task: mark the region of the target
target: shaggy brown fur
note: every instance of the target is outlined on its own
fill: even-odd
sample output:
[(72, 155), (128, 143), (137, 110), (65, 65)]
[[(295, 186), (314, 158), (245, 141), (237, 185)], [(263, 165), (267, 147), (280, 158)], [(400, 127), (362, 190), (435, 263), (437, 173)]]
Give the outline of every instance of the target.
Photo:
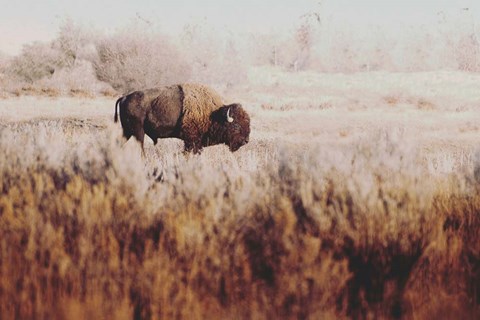
[[(250, 122), (250, 118), (240, 104), (232, 104), (227, 106), (223, 106), (213, 112), (210, 117), (211, 121), (212, 121), (207, 134), (205, 138), (210, 140), (203, 141), (203, 145), (211, 145), (221, 143), (228, 140), (231, 151), (235, 151), (245, 144), (249, 141), (250, 128), (249, 124)], [(224, 121), (227, 117), (227, 112), (230, 108), (230, 116), (235, 120), (231, 123)]]
[(183, 93), (183, 113), (182, 130), (191, 123), (195, 123), (201, 132), (207, 132), (210, 125), (210, 114), (224, 105), (222, 99), (218, 93), (212, 89), (204, 85), (198, 84), (182, 84), (181, 86)]
[[(156, 145), (158, 138), (176, 137), (184, 140), (185, 152), (200, 153), (203, 147), (210, 145), (224, 143), (230, 147), (231, 151), (235, 151), (248, 142), (250, 130), (250, 120), (248, 115), (239, 103), (228, 106), (223, 105), (222, 98), (212, 89), (206, 86), (198, 84), (182, 84), (177, 85), (134, 92), (117, 100), (115, 111), (115, 121), (117, 121), (117, 106), (120, 106), (120, 118), (125, 136), (128, 140), (133, 134), (143, 147), (144, 134), (150, 136)], [(228, 122), (227, 113), (229, 109), (234, 122)]]
[(212, 89), (204, 85), (198, 84), (182, 84), (181, 86), (183, 93), (183, 117), (181, 127), (181, 137), (179, 137), (185, 141), (185, 151), (194, 151), (194, 153), (198, 153), (203, 146), (202, 141), (203, 137), (207, 132), (211, 124), (210, 116), (213, 111), (223, 106), (222, 97)]

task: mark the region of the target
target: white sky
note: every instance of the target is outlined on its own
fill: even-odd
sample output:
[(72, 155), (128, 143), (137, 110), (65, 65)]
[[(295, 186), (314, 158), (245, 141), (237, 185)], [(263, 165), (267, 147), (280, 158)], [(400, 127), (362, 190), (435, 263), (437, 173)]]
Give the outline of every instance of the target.
[[(313, 8), (318, 8), (319, 0), (167, 0), (123, 0), (0, 0), (0, 52), (15, 54), (19, 52), (23, 44), (37, 40), (43, 41), (53, 39), (57, 32), (59, 26), (66, 17), (72, 18), (74, 22), (100, 29), (114, 30), (130, 23), (137, 15), (153, 23), (163, 31), (173, 33), (178, 32), (186, 23), (204, 21), (218, 29), (230, 29), (236, 32), (266, 32), (272, 30), (286, 30), (298, 21), (299, 17)], [(385, 28), (403, 25), (427, 24), (436, 21), (439, 12), (458, 14), (468, 14), (480, 23), (480, 0), (328, 0), (323, 0), (323, 13), (332, 20), (357, 26), (368, 25), (378, 25)], [(461, 11), (467, 7), (471, 10)]]

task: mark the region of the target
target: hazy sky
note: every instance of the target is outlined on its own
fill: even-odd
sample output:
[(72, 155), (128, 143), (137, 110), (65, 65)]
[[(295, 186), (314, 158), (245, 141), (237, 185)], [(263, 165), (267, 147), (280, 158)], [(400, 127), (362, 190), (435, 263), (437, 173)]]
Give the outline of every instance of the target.
[[(58, 27), (66, 17), (84, 25), (112, 31), (129, 23), (137, 16), (154, 23), (155, 26), (166, 32), (178, 32), (189, 21), (205, 21), (214, 27), (223, 29), (227, 28), (233, 31), (255, 31), (262, 32), (279, 29), (287, 29), (295, 23), (301, 15), (314, 8), (319, 8), (317, 0), (156, 0), (137, 0), (133, 1), (111, 0), (40, 0), (0, 0), (2, 2), (0, 13), (0, 51), (12, 54), (19, 53), (22, 44), (36, 40), (49, 40), (55, 37)], [(441, 11), (460, 14), (468, 14), (480, 23), (479, 0), (324, 0), (323, 5), (324, 14), (334, 20), (355, 25), (377, 24), (386, 28), (401, 24), (410, 24), (427, 23), (436, 19)], [(461, 10), (468, 7), (469, 11)]]

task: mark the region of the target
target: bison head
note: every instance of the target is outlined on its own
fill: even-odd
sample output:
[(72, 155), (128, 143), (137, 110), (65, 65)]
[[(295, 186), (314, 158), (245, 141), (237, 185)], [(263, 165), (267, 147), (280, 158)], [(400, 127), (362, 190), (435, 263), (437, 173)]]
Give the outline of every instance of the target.
[(211, 118), (212, 124), (208, 136), (208, 144), (213, 144), (224, 143), (229, 146), (230, 150), (233, 152), (237, 150), (249, 141), (250, 129), (250, 118), (249, 116), (240, 104), (230, 104), (222, 107), (212, 113)]

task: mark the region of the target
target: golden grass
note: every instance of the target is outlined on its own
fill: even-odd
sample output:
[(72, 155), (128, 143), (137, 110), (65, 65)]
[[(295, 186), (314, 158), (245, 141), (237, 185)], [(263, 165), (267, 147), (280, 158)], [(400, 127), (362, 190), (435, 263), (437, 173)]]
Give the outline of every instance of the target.
[(301, 144), (275, 143), (260, 136), (233, 155), (223, 146), (207, 148), (201, 156), (183, 157), (178, 141), (162, 141), (158, 147), (147, 145), (146, 158), (142, 159), (137, 145), (131, 141), (122, 147), (119, 131), (98, 121), (52, 120), (2, 123), (0, 146), (0, 314), (2, 318), (73, 319), (148, 319), (192, 318), (196, 319), (279, 318), (326, 319), (349, 318), (478, 318), (480, 281), (480, 188), (473, 176), (473, 167), (465, 171), (457, 170), (447, 174), (432, 174), (417, 161), (424, 156), (387, 137), (369, 133), (365, 138), (330, 149), (312, 146), (306, 149)]

